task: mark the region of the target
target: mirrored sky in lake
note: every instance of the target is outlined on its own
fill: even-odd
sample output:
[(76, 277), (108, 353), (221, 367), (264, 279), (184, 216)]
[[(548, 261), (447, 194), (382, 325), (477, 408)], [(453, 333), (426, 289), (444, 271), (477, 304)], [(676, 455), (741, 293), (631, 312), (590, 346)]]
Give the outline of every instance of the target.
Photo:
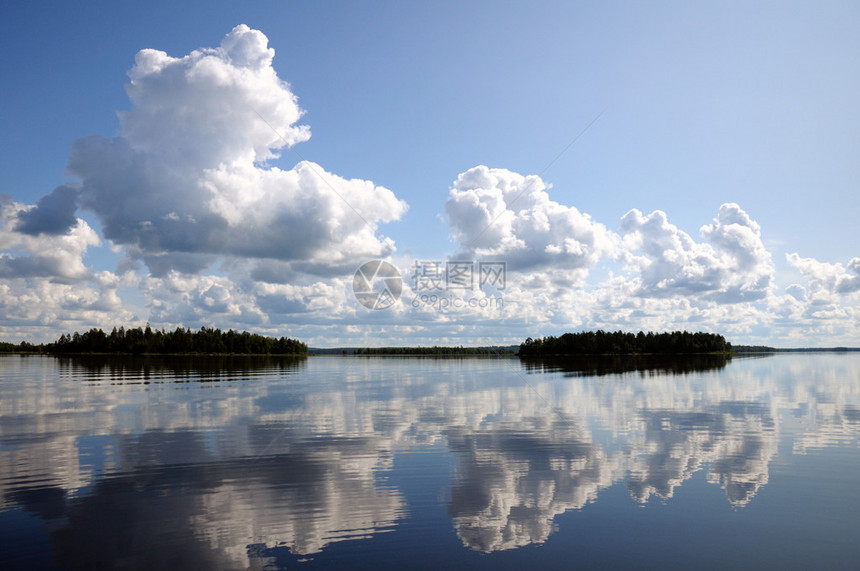
[(860, 519), (860, 354), (783, 354), (749, 359), (702, 358), (692, 361), (521, 362), (516, 359), (447, 359), (314, 357), (306, 359), (66, 359), (0, 356), (0, 561), (3, 567), (282, 568), (289, 566), (396, 567), (408, 561), (411, 567), (604, 567), (761, 566), (850, 568), (860, 557), (853, 538)]

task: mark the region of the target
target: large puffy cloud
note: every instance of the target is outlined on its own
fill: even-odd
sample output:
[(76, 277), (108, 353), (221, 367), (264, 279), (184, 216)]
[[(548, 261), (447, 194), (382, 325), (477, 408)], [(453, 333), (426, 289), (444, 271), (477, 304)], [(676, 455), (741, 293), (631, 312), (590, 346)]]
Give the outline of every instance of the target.
[(606, 228), (572, 206), (568, 207), (551, 200), (546, 191), (548, 187), (537, 175), (524, 176), (509, 170), (477, 166), (459, 175), (453, 185), (445, 207), (453, 234), (465, 254), (503, 258), (515, 269), (554, 266), (584, 271), (596, 264), (602, 256), (613, 253), (615, 243), (613, 236)]
[(669, 222), (665, 213), (658, 210), (646, 216), (634, 208), (622, 218), (621, 230), (625, 233), (624, 244), (628, 250), (626, 257), (628, 264), (639, 272), (641, 277), (639, 294), (647, 296), (693, 295), (716, 301), (732, 303), (763, 299), (770, 289), (773, 273), (771, 258), (761, 241), (760, 227), (737, 204), (722, 204), (716, 220), (700, 229), (707, 243), (697, 243), (687, 234)]
[(226, 36), (218, 48), (197, 50), (181, 58), (170, 57), (164, 52), (152, 49), (141, 50), (135, 57), (135, 66), (128, 72), (131, 82), (126, 89), (134, 109), (120, 115), (123, 134), (136, 148), (153, 153), (179, 166), (211, 167), (241, 159), (260, 161), (276, 156), (275, 150), (310, 139), (310, 131), (307, 126), (295, 124), (303, 113), (288, 85), (279, 79), (272, 65), (274, 54), (265, 35), (240, 24)]
[(320, 272), (354, 258), (388, 256), (394, 249), (392, 240), (375, 236), (379, 224), (399, 219), (407, 205), (387, 189), (362, 180), (347, 180), (327, 172), (318, 165), (303, 161), (291, 170), (268, 168), (260, 163), (278, 156), (278, 150), (309, 139), (309, 128), (296, 124), (303, 113), (288, 85), (279, 79), (271, 64), (274, 53), (263, 34), (241, 24), (227, 35), (219, 48), (197, 50), (179, 59), (155, 50), (139, 51), (127, 90), (133, 109), (120, 115), (122, 136), (111, 139), (93, 136), (75, 141), (69, 160), (69, 171), (82, 179), (80, 206), (98, 215), (106, 238), (125, 247), (128, 254), (145, 262), (156, 276), (173, 269), (197, 273), (225, 256), (308, 262)]

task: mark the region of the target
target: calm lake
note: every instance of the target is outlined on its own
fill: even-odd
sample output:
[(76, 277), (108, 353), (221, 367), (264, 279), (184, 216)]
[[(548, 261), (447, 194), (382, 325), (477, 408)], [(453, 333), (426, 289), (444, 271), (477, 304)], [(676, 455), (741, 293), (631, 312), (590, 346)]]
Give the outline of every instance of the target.
[(818, 353), (684, 361), (521, 362), (517, 359), (477, 359), (314, 357), (300, 360), (252, 358), (64, 358), (0, 355), (0, 568), (244, 569), (317, 568), (706, 568), (857, 569), (860, 555), (860, 354)]

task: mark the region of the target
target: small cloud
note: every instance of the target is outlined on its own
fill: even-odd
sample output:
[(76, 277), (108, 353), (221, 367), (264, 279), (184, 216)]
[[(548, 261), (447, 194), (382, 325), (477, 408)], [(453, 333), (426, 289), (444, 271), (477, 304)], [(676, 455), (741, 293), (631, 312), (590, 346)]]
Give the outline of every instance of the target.
[(848, 263), (846, 275), (841, 276), (836, 286), (836, 289), (838, 293), (846, 294), (860, 291), (860, 258), (854, 258)]
[(35, 236), (40, 234), (55, 235), (67, 234), (78, 222), (75, 214), (77, 207), (78, 190), (68, 185), (57, 186), (50, 194), (41, 198), (34, 207), (27, 210), (23, 210), (18, 213), (18, 223), (15, 230), (23, 233)]
[[(52, 227), (57, 228), (56, 220), (64, 217), (52, 214), (63, 210), (62, 205), (68, 193), (63, 189), (45, 197), (38, 204), (33, 206), (12, 202), (0, 207), (0, 264), (0, 277), (9, 279), (24, 278), (45, 278), (56, 281), (72, 281), (88, 278), (91, 273), (82, 260), (89, 247), (101, 245), (98, 235), (84, 220), (75, 218), (73, 223), (63, 233), (37, 232), (38, 227), (44, 230)], [(22, 218), (29, 227), (34, 233), (21, 232)]]
[(786, 293), (796, 300), (801, 302), (805, 301), (806, 297), (806, 289), (802, 286), (798, 284), (792, 284), (786, 288)]
[(839, 263), (834, 263), (821, 262), (813, 258), (803, 258), (795, 253), (786, 255), (787, 262), (796, 268), (809, 280), (810, 290), (814, 293), (821, 292), (831, 294), (850, 294), (860, 291), (860, 257), (851, 258), (846, 267)]

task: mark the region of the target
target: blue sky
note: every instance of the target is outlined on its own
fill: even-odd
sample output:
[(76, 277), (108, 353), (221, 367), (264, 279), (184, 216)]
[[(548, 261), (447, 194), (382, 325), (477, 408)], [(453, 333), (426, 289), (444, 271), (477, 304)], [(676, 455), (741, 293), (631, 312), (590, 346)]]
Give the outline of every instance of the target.
[[(316, 345), (517, 342), (525, 337), (585, 329), (696, 329), (721, 332), (735, 342), (792, 345), (858, 344), (860, 157), (860, 9), (854, 3), (370, 3), (251, 2), (156, 4), (109, 3), (48, 7), (31, 2), (0, 7), (4, 59), (0, 65), (4, 215), (0, 221), (0, 338), (51, 340), (68, 331), (148, 321), (159, 327), (210, 325), (298, 336)], [(424, 304), (409, 274), (418, 263), (455, 259), (507, 261), (509, 286), (503, 291), (435, 292), (440, 297), (502, 299), (505, 309), (487, 312)], [(126, 90), (137, 53), (148, 48), (181, 59), (207, 47), (224, 66), (211, 75), (245, 83), (239, 92), (198, 91), (157, 66), (140, 70), (136, 102)], [(407, 286), (398, 305), (382, 311), (365, 310), (350, 294), (355, 267), (379, 257), (401, 269)], [(233, 33), (266, 56), (253, 79), (222, 42)], [(132, 155), (149, 166), (111, 169)], [(197, 161), (172, 162), (191, 147), (200, 152)], [(187, 74), (195, 62), (187, 59), (173, 65)], [(277, 114), (289, 107), (296, 120)]]

